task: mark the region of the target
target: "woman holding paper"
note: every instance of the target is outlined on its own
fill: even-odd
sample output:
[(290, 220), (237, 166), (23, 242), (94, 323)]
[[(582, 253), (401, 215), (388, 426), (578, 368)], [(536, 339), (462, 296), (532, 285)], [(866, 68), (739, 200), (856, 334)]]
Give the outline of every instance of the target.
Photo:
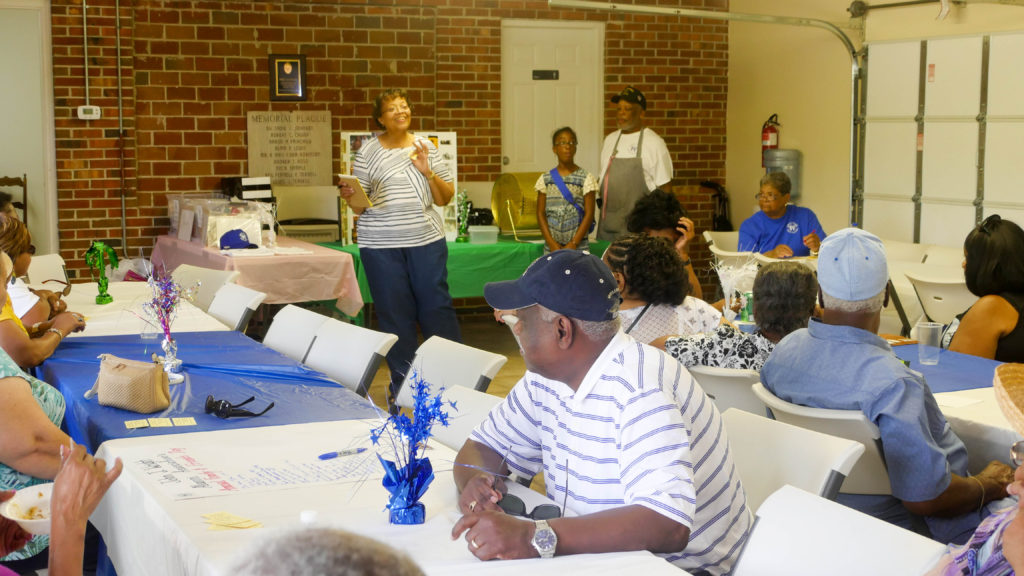
[(408, 371), (418, 345), (417, 324), (425, 338), (436, 335), (455, 341), (462, 340), (447, 282), (447, 250), (441, 217), (432, 206), (449, 204), (455, 193), (447, 166), (434, 143), (410, 133), (412, 114), (406, 93), (398, 89), (388, 89), (375, 99), (372, 117), (384, 131), (361, 146), (354, 161), (353, 173), (373, 205), (363, 208), (357, 192), (345, 183), (340, 186), (340, 194), (359, 217), (356, 225), (361, 258), (376, 308), (381, 331), (394, 333), (399, 339), (386, 356), (391, 374), (389, 404), (393, 401)]
[(585, 251), (589, 248), (588, 238), (594, 219), (596, 193), (598, 186), (596, 178), (584, 169), (576, 165), (574, 159), (578, 142), (576, 134), (572, 128), (566, 126), (555, 131), (552, 137), (553, 150), (558, 160), (558, 165), (549, 172), (542, 174), (536, 182), (538, 223), (545, 242), (545, 252), (563, 249), (576, 249)]

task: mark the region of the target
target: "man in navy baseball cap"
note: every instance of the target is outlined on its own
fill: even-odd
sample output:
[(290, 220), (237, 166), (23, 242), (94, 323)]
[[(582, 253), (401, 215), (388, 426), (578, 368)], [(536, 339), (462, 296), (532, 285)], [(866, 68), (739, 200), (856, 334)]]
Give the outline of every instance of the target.
[[(751, 523), (741, 486), (730, 471), (734, 467), (727, 442), (686, 442), (686, 438), (724, 438), (721, 415), (685, 369), (663, 351), (639, 343), (619, 329), (617, 284), (609, 268), (596, 256), (574, 250), (559, 250), (539, 258), (517, 280), (487, 284), (484, 291), (487, 302), (497, 309), (518, 340), (528, 372), (472, 433), (460, 451), (453, 471), (463, 516), (453, 527), (452, 538), (465, 534), (468, 550), (481, 560), (644, 549), (659, 553), (686, 570), (717, 576), (728, 573)], [(528, 518), (516, 518), (526, 511), (501, 494), (502, 479), (512, 473), (529, 478), (543, 470), (550, 495), (567, 510), (535, 509)], [(605, 536), (630, 525), (630, 542)], [(588, 518), (584, 522), (562, 522), (563, 511)]]

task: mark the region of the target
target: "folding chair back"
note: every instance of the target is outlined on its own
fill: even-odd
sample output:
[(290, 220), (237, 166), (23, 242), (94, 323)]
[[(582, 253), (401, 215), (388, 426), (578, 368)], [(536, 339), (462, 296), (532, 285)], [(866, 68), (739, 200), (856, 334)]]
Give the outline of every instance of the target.
[(235, 280), (240, 272), (233, 270), (223, 270), (203, 268), (187, 264), (180, 264), (172, 273), (172, 278), (185, 290), (198, 283), (198, 288), (192, 303), (204, 311), (208, 311), (214, 297), (219, 289), (224, 285)]
[(215, 318), (233, 330), (238, 331), (244, 331), (253, 314), (266, 297), (265, 293), (254, 290), (232, 283), (226, 283), (219, 289), (209, 307), (208, 313)]
[(62, 282), (67, 282), (68, 278), (66, 272), (64, 259), (58, 254), (49, 254), (32, 256), (27, 273), (27, 283), (39, 287), (45, 287), (50, 290), (59, 291), (64, 287), (57, 283), (43, 283), (48, 280), (58, 280)]
[(290, 304), (280, 310), (274, 317), (263, 340), (263, 344), (299, 362), (304, 362), (317, 330), (328, 320), (327, 316)]
[(355, 391), (361, 396), (366, 397), (369, 389), (385, 355), (398, 340), (396, 335), (372, 330), (351, 324), (329, 317), (316, 331), (314, 339), (305, 360), (305, 364), (328, 375), (343, 385)]
[(687, 369), (713, 401), (721, 413), (730, 408), (735, 408), (763, 416), (767, 413), (764, 405), (754, 394), (751, 388), (752, 384), (759, 382), (761, 376), (757, 371), (705, 366), (692, 366)]
[(891, 494), (891, 487), (882, 449), (879, 429), (859, 410), (836, 410), (806, 407), (791, 403), (778, 398), (758, 382), (752, 388), (754, 392), (764, 403), (775, 419), (800, 427), (859, 442), (865, 446), (865, 453), (843, 483), (841, 490), (842, 493), (885, 495)]
[(936, 266), (935, 272), (925, 272), (919, 268), (913, 271), (904, 271), (913, 286), (925, 315), (932, 321), (947, 325), (953, 321), (957, 315), (965, 311), (977, 301), (978, 297), (968, 290), (962, 269), (947, 266), (941, 267)]
[(432, 433), (439, 442), (457, 451), (462, 447), (474, 428), (484, 420), (495, 406), (503, 400), (499, 397), (462, 386), (454, 386), (445, 388), (443, 396), (446, 401), (454, 401), (456, 405), (455, 409), (449, 408), (449, 426), (434, 426)]
[(429, 383), (435, 391), (440, 387), (462, 386), (485, 392), (491, 381), (508, 359), (504, 356), (478, 349), (433, 335), (420, 345), (398, 395), (397, 404), (404, 407), (413, 407), (413, 396), (410, 383), (415, 375)]

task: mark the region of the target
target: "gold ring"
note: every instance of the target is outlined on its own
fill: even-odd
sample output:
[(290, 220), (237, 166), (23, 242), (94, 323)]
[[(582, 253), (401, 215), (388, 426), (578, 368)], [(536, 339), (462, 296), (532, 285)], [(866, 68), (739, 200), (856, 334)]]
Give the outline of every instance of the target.
[(474, 548), (480, 548), (480, 545), (477, 543), (476, 542), (474, 538), (472, 541), (471, 539), (471, 543)]

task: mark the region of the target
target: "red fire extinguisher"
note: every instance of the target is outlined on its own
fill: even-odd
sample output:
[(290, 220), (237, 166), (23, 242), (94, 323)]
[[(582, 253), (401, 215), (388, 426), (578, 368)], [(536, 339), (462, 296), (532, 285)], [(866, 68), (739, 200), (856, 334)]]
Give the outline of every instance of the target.
[(779, 146), (779, 131), (777, 127), (782, 126), (778, 121), (777, 114), (772, 114), (767, 121), (764, 122), (761, 135), (762, 161), (762, 167), (764, 167), (764, 151), (771, 149), (777, 149)]

